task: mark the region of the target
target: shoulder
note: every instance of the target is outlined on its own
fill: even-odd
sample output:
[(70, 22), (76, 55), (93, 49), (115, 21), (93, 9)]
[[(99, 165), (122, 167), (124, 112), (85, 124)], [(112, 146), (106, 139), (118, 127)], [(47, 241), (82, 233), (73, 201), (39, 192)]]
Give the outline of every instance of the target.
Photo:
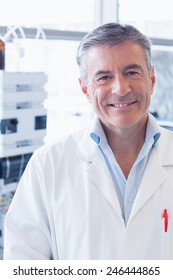
[(81, 130), (70, 135), (64, 137), (60, 139), (54, 141), (50, 143), (48, 143), (44, 145), (40, 148), (35, 151), (33, 157), (36, 158), (36, 157), (42, 159), (43, 161), (45, 160), (54, 159), (54, 158), (58, 159), (62, 157), (63, 157), (63, 161), (67, 155), (68, 157), (73, 154), (75, 154), (76, 149), (79, 142), (83, 135), (84, 131), (85, 130)]
[(161, 128), (160, 129), (160, 133), (161, 133), (160, 137), (155, 146), (156, 146), (155, 148), (158, 153), (165, 163), (168, 162), (172, 164), (173, 164), (173, 131), (167, 130), (169, 129)]
[(164, 141), (169, 141), (167, 142), (172, 141), (173, 141), (173, 131), (170, 130), (162, 127), (160, 128), (161, 136), (161, 140)]

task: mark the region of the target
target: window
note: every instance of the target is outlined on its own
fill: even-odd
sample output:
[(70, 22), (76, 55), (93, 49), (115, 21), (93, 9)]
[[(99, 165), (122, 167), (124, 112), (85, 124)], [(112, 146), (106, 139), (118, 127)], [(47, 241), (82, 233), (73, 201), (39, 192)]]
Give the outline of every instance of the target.
[(134, 25), (147, 35), (151, 37), (169, 39), (173, 38), (173, 27), (172, 6), (172, 0), (166, 0), (162, 1), (154, 0), (147, 0), (143, 1), (135, 0), (119, 0), (119, 21), (122, 23), (128, 23)]
[(1, 13), (0, 24), (1, 26), (6, 25), (10, 25), (34, 26), (38, 26), (47, 27), (52, 29), (73, 30), (87, 31), (93, 27), (94, 21), (94, 11), (95, 0), (89, 0), (85, 1), (77, 0), (40, 0), (30, 0), (26, 1), (20, 0), (10, 1), (12, 0), (7, 0), (3, 2), (3, 13)]

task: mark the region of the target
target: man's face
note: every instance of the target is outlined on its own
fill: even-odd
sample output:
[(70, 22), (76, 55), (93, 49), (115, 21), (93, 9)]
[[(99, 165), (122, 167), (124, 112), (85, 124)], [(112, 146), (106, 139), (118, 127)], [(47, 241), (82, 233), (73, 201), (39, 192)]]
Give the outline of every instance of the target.
[(82, 90), (92, 104), (97, 115), (105, 128), (114, 129), (126, 129), (136, 125), (141, 124), (146, 122), (148, 109), (150, 102), (150, 98), (154, 87), (155, 81), (154, 68), (149, 74), (143, 50), (137, 43), (129, 42), (123, 42), (125, 43), (110, 47), (106, 46), (93, 47), (88, 51), (87, 62), (88, 83), (86, 85), (80, 80)]

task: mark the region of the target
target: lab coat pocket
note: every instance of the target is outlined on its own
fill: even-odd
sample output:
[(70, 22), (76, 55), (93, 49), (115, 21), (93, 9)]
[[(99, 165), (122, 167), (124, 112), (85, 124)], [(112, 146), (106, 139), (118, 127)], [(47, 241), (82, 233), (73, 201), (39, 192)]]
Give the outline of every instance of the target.
[(166, 213), (166, 215), (163, 214), (160, 225), (160, 239), (161, 241), (159, 251), (159, 259), (168, 259), (172, 260), (173, 258), (173, 219), (168, 217)]

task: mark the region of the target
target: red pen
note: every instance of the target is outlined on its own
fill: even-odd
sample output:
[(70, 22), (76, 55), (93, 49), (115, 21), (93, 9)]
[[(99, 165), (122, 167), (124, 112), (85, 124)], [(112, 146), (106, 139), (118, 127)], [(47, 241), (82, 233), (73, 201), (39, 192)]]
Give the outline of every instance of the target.
[(162, 216), (164, 219), (164, 232), (167, 232), (168, 230), (168, 213), (167, 209), (164, 209), (163, 215)]

